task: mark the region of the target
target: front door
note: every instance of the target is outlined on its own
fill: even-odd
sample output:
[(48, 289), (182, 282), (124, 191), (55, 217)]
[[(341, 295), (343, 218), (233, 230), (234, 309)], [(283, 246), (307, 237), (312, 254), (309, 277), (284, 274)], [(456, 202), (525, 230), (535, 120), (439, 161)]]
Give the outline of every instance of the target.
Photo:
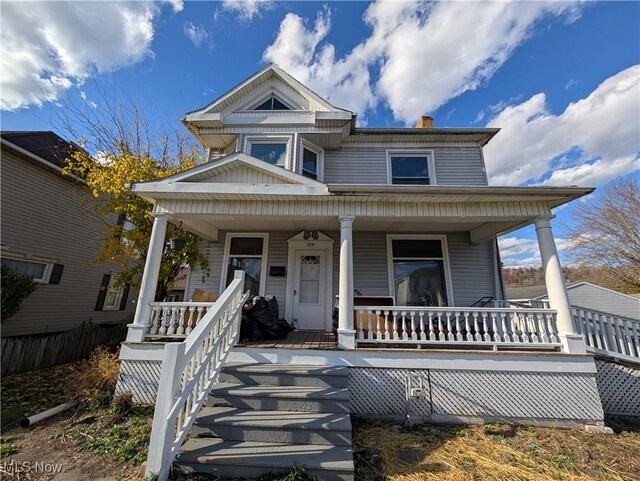
[(295, 250), (295, 256), (294, 271), (293, 316), (297, 321), (299, 330), (324, 330), (327, 315), (326, 310), (326, 256), (325, 251)]

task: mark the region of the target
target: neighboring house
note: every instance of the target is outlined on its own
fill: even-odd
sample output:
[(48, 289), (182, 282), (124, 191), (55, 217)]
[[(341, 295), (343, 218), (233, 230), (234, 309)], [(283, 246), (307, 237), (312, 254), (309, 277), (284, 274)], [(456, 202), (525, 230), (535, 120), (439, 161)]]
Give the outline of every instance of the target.
[(61, 173), (64, 161), (78, 146), (68, 142), (52, 132), (41, 131), (2, 131), (1, 136), (2, 147), (1, 156), (1, 261), (18, 272), (33, 276), (38, 284), (37, 289), (23, 301), (18, 312), (10, 318), (2, 320), (2, 337), (52, 333), (74, 329), (84, 322), (111, 323), (130, 319), (135, 311), (135, 296), (128, 288), (114, 286), (115, 276), (122, 269), (115, 263), (95, 263), (94, 259), (104, 224), (95, 211), (95, 201), (88, 190), (82, 183)]
[(178, 273), (173, 281), (172, 288), (168, 293), (165, 300), (168, 302), (181, 302), (185, 300), (185, 290), (187, 282), (189, 275), (189, 270), (187, 267), (183, 267)]
[[(209, 153), (209, 162), (167, 178), (132, 185), (132, 191), (153, 204), (154, 226), (135, 318), (121, 351), (122, 368), (117, 391), (133, 390), (136, 400), (157, 403), (146, 472), (164, 479), (180, 448), (175, 469), (203, 471), (222, 476), (251, 477), (298, 462), (323, 480), (353, 480), (349, 415), (454, 422), (506, 420), (568, 426), (603, 425), (603, 412), (596, 384), (596, 365), (574, 323), (551, 228), (552, 209), (594, 191), (590, 187), (489, 187), (482, 150), (499, 129), (433, 127), (431, 117), (422, 117), (415, 128), (359, 128), (354, 113), (332, 105), (275, 65), (269, 65), (202, 109), (187, 114), (182, 121)], [(552, 308), (501, 308), (503, 296), (496, 237), (535, 223)], [(222, 295), (216, 303), (152, 303), (168, 221), (198, 234), (211, 271), (208, 277), (194, 267), (187, 284), (187, 300), (196, 288)], [(282, 315), (300, 328), (286, 339), (238, 346), (238, 320), (244, 293), (277, 297)], [(332, 313), (337, 305), (337, 335), (333, 334)], [(200, 410), (207, 398), (217, 406)], [(638, 360), (637, 344), (627, 358)], [(193, 426), (191, 439), (180, 447)]]
[[(640, 320), (640, 298), (629, 295), (586, 282), (574, 282), (566, 285), (569, 300), (572, 306), (608, 313), (623, 317)], [(528, 286), (526, 287), (507, 288), (507, 296), (509, 300), (517, 302), (528, 301), (549, 301), (546, 286)]]

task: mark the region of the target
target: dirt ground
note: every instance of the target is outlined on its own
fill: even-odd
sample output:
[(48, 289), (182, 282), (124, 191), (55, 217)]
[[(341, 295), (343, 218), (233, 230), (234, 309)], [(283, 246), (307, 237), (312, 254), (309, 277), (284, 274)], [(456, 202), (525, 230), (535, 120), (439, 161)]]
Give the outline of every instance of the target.
[[(0, 465), (0, 479), (10, 481), (130, 481), (142, 479), (138, 467), (125, 464), (118, 465), (114, 459), (107, 455), (99, 455), (86, 451), (77, 451), (76, 446), (76, 441), (66, 435), (60, 428), (62, 422), (69, 419), (73, 416), (73, 412), (59, 416), (34, 427), (25, 429), (18, 427), (3, 432), (3, 438), (16, 446), (18, 452), (2, 458)], [(58, 471), (48, 473), (34, 467), (36, 462), (47, 464), (47, 469)], [(27, 472), (11, 472), (17, 467), (25, 467), (24, 463), (31, 463), (31, 469)]]

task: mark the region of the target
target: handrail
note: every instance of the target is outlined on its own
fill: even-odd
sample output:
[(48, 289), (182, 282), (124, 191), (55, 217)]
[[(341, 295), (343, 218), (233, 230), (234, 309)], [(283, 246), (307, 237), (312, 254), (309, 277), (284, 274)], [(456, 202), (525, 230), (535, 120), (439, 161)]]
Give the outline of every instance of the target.
[(433, 344), (440, 345), (445, 344), (497, 346), (560, 347), (556, 322), (556, 310), (529, 308), (524, 309), (504, 308), (441, 307), (402, 306), (357, 306), (355, 320), (356, 338), (358, 343), (383, 343), (425, 345)]
[(188, 434), (213, 385), (217, 380), (223, 365), (231, 349), (238, 340), (242, 307), (249, 296), (249, 291), (243, 294), (244, 282), (244, 271), (236, 271), (232, 282), (219, 298), (199, 321), (184, 341), (165, 344), (160, 378), (147, 460), (146, 477), (154, 477), (160, 481), (167, 481), (171, 464), (184, 440)]
[(596, 310), (584, 308), (579, 306), (572, 306), (572, 313), (578, 333), (584, 335), (587, 350), (593, 353), (635, 363), (640, 363), (640, 320), (633, 319)]
[(150, 329), (147, 337), (179, 337), (190, 334), (195, 327), (202, 319), (206, 314), (208, 309), (214, 306), (214, 302), (190, 302), (151, 302)]

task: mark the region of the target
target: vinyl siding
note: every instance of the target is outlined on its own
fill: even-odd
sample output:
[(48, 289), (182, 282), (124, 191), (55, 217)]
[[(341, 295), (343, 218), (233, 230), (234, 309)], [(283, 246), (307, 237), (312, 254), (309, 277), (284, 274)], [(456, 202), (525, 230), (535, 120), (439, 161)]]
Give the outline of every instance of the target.
[[(470, 244), (468, 232), (447, 233), (447, 238), (454, 297), (456, 306), (469, 306), (483, 296), (495, 296), (495, 268), (491, 241), (476, 245)], [(384, 296), (389, 294), (386, 232), (364, 232), (354, 231), (353, 236), (354, 258), (354, 288), (359, 290), (364, 296)], [(224, 246), (225, 232), (220, 232), (220, 242), (203, 242), (201, 246), (210, 263), (211, 273), (204, 283), (201, 282), (202, 272), (193, 268), (185, 299), (190, 299), (194, 289), (199, 288), (219, 293)], [(271, 266), (286, 266), (288, 276), (291, 268), (287, 265), (288, 249), (287, 240), (296, 235), (298, 231), (270, 231), (269, 236), (269, 246), (267, 269)], [(267, 275), (266, 295), (276, 295), (283, 315), (286, 302), (286, 277), (271, 277)], [(339, 287), (339, 232), (324, 232), (334, 240), (333, 263), (333, 296), (337, 295)]]
[[(326, 183), (346, 184), (387, 184), (387, 172), (386, 149), (396, 150), (405, 148), (400, 144), (395, 144), (388, 147), (347, 147), (334, 151), (325, 151), (325, 164), (324, 178)], [(442, 185), (487, 185), (482, 154), (480, 147), (434, 147), (424, 146), (424, 150), (434, 150), (437, 184)], [(416, 149), (413, 147), (406, 150)]]
[(94, 311), (103, 274), (119, 272), (120, 268), (115, 264), (108, 263), (97, 264), (93, 261), (100, 237), (103, 223), (91, 211), (93, 200), (87, 190), (64, 178), (57, 172), (23, 158), (6, 147), (1, 156), (2, 171), (1, 214), (2, 235), (1, 240), (5, 255), (10, 256), (10, 252), (45, 258), (65, 266), (60, 284), (38, 284), (36, 291), (23, 301), (18, 312), (2, 322), (2, 336), (24, 335), (68, 330), (76, 327), (84, 321), (107, 322), (124, 320), (133, 317), (137, 293), (131, 290), (128, 297), (127, 309), (123, 311)]

